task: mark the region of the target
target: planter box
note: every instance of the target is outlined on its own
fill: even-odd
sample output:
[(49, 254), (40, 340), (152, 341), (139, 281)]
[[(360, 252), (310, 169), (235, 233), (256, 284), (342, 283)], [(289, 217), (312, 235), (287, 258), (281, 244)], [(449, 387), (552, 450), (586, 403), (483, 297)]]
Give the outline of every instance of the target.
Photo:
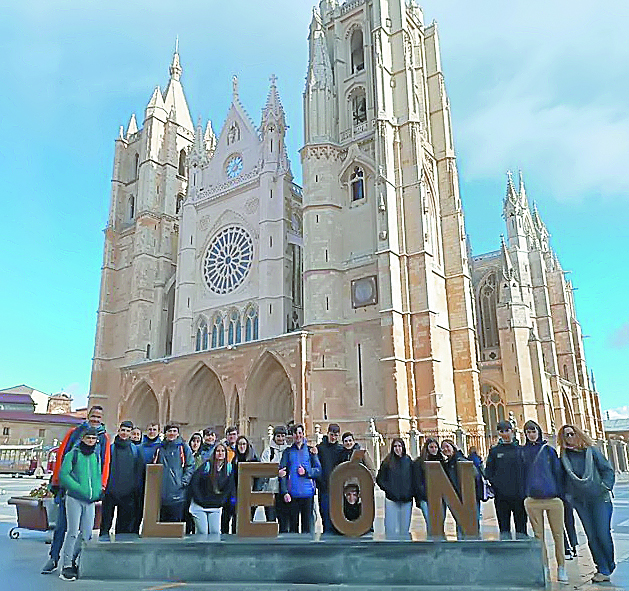
[[(54, 498), (12, 497), (8, 500), (8, 504), (16, 506), (18, 526), (10, 530), (9, 534), (11, 538), (16, 538), (20, 536), (16, 529), (25, 529), (37, 531), (48, 531), (54, 529), (56, 522), (58, 511), (58, 505), (54, 502)], [(94, 529), (99, 529), (101, 520), (101, 501), (96, 502), (96, 511)]]

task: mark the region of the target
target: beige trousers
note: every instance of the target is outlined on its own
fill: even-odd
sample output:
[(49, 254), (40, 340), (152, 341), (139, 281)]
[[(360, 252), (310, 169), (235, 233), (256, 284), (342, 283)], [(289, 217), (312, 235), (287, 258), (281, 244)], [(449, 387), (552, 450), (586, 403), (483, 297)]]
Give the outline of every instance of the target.
[(563, 539), (564, 525), (564, 512), (563, 503), (560, 498), (538, 499), (527, 497), (524, 502), (525, 509), (527, 513), (533, 529), (536, 538), (540, 539), (542, 546), (542, 551), (544, 564), (548, 566), (548, 557), (544, 532), (544, 512), (547, 513), (554, 543), (556, 560), (559, 567), (565, 566), (565, 559)]

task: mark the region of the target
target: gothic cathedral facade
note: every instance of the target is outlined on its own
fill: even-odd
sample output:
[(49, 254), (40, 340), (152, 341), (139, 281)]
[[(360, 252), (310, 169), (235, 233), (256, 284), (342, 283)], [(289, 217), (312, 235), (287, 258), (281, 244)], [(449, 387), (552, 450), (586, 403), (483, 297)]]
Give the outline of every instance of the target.
[(240, 101), (237, 78), (233, 79), (232, 102), (218, 136), (210, 123), (193, 125), (181, 82), (182, 70), (176, 50), (166, 91), (156, 88), (147, 106), (141, 130), (134, 117), (116, 142), (110, 213), (107, 224), (90, 402), (103, 404), (109, 424), (127, 417), (142, 426), (151, 421), (180, 423), (185, 434), (210, 425), (219, 432), (232, 423), (259, 445), (272, 424), (301, 421), (310, 433), (332, 421), (362, 437), (372, 423), (387, 437), (412, 433), (441, 436), (465, 433), (468, 443), (484, 448), (492, 437), (497, 416), (538, 420), (548, 434), (570, 417), (600, 438), (600, 411), (597, 394), (589, 381), (572, 297), (538, 216), (514, 190), (504, 209), (519, 212), (507, 242), (499, 253), (470, 258), (460, 196), (449, 103), (444, 84), (436, 24), (426, 26), (418, 4), (401, 0), (321, 0), (310, 25), (308, 70), (304, 99), (305, 138), (301, 154), (303, 189), (295, 184), (285, 145), (286, 117), (273, 76), (259, 126), (253, 123)]

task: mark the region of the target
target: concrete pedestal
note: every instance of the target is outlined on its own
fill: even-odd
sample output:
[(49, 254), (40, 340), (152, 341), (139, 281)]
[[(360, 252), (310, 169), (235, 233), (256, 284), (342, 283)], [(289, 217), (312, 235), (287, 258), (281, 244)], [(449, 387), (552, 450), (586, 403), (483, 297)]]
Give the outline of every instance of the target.
[(402, 586), (409, 589), (496, 588), (523, 589), (544, 588), (544, 576), (539, 542), (535, 539), (508, 542), (486, 541), (439, 542), (425, 541), (375, 541), (367, 537), (356, 539), (337, 537), (312, 538), (299, 535), (284, 535), (273, 539), (240, 539), (234, 536), (178, 539), (131, 539), (108, 542), (92, 541), (84, 546), (80, 562), (80, 577), (86, 579), (206, 582), (238, 584), (247, 589), (251, 584), (263, 586), (275, 584), (347, 585), (363, 589), (377, 588), (383, 586)]

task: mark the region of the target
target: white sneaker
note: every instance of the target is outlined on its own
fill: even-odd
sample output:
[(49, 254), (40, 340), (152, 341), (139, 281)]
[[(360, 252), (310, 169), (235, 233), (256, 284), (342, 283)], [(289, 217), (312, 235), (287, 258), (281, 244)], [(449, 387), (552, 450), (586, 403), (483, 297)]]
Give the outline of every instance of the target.
[(557, 572), (557, 578), (560, 583), (568, 583), (569, 581), (565, 566), (559, 566)]

